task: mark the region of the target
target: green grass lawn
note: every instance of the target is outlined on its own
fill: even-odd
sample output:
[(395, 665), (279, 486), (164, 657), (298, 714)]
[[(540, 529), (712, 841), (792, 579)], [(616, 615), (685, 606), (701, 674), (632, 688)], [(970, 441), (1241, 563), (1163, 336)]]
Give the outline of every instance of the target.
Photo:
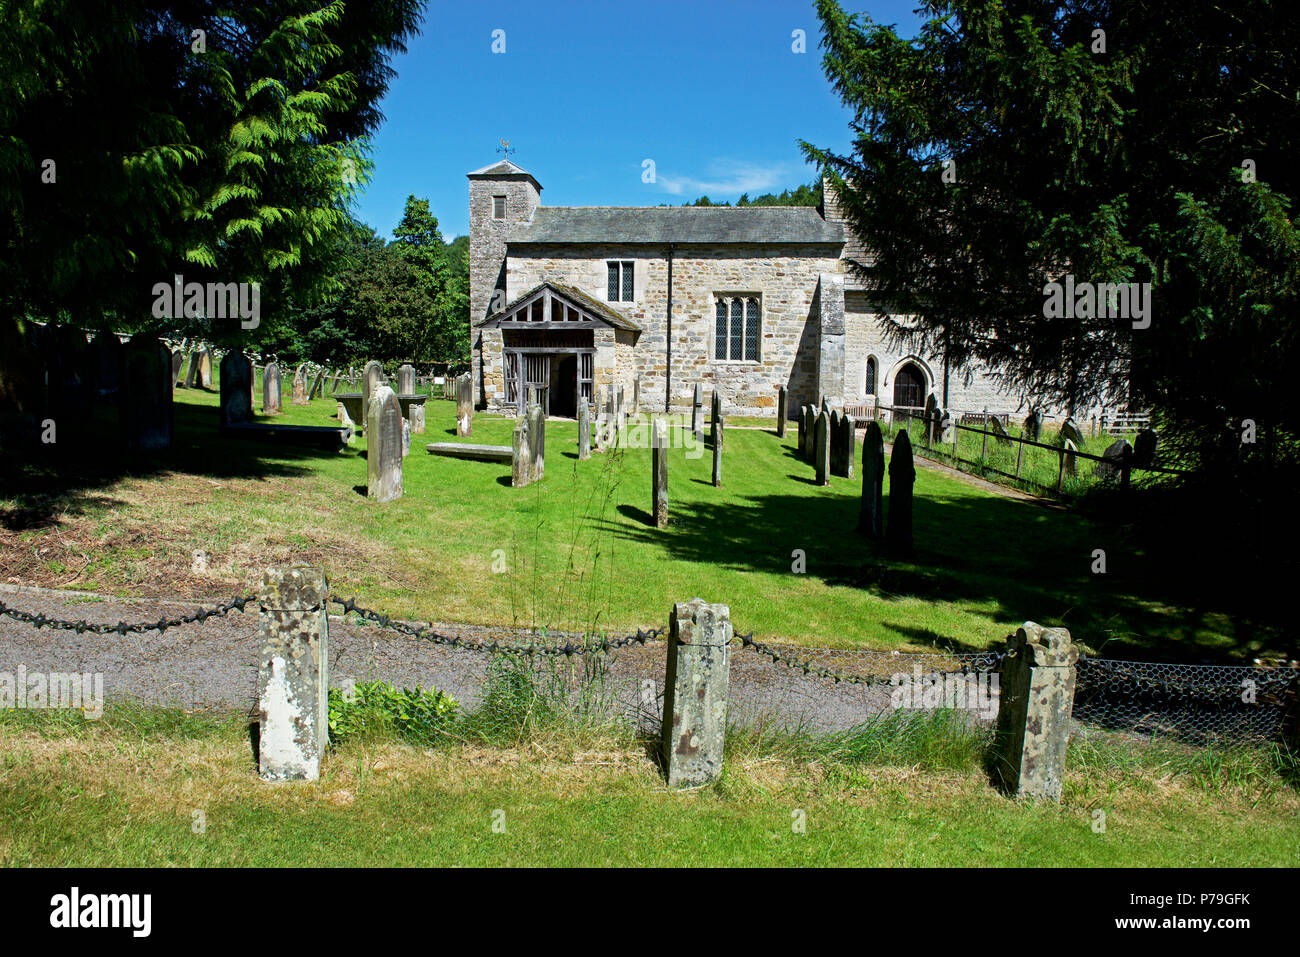
[[(1249, 603), (1232, 594), (1215, 595), (1158, 567), (1132, 542), (1125, 526), (1044, 504), (1006, 497), (942, 471), (920, 468), (915, 483), (915, 560), (893, 562), (856, 534), (861, 480), (833, 479), (828, 489), (815, 487), (811, 467), (795, 457), (795, 428), (782, 441), (767, 429), (728, 431), (722, 488), (710, 483), (711, 450), (692, 460), (679, 448), (670, 455), (670, 529), (651, 527), (649, 451), (631, 448), (578, 462), (575, 423), (548, 423), (546, 480), (522, 490), (509, 487), (509, 466), (436, 457), (423, 451), (429, 441), (454, 441), (454, 403), (430, 400), (427, 435), (417, 436), (405, 465), (405, 497), (383, 506), (366, 499), (365, 441), (338, 455), (219, 437), (216, 393), (177, 390), (173, 450), (126, 459), (115, 450), (112, 410), (100, 408), (84, 436), (68, 429), (51, 452), (5, 462), (0, 485), (0, 579), (129, 594), (222, 596), (254, 587), (265, 564), (305, 560), (325, 565), (337, 595), (357, 594), (366, 605), (417, 619), (618, 631), (665, 624), (672, 603), (696, 596), (730, 605), (736, 629), (763, 638), (841, 647), (982, 649), (996, 644), (1025, 619), (1069, 627), (1078, 640), (1109, 655), (1184, 660), (1248, 655), (1277, 643), (1277, 633), (1250, 620)], [(509, 445), (512, 420), (479, 413), (468, 441)], [(285, 396), (283, 423), (330, 425), (332, 400), (295, 408)], [(1091, 574), (1094, 549), (1106, 550), (1107, 574)], [(206, 572), (194, 568), (195, 550), (206, 555)], [(806, 572), (792, 571), (802, 553)]]
[[(427, 750), (387, 740), (350, 741), (327, 755), (319, 783), (268, 784), (258, 781), (243, 723), (229, 718), (108, 712), (102, 722), (50, 720), (45, 715), (0, 716), (0, 864), (24, 866), (574, 866), (578, 865), (703, 866), (1295, 866), (1300, 859), (1300, 798), (1265, 772), (1228, 777), (1171, 769), (1154, 760), (1108, 767), (1072, 759), (1062, 806), (1016, 802), (993, 790), (975, 767), (916, 764), (852, 764), (787, 755), (741, 740), (730, 747), (722, 780), (691, 793), (670, 793), (644, 751), (624, 744), (574, 741), (563, 747), (485, 748), (467, 744)], [(1104, 813), (1104, 833), (1093, 830)]]

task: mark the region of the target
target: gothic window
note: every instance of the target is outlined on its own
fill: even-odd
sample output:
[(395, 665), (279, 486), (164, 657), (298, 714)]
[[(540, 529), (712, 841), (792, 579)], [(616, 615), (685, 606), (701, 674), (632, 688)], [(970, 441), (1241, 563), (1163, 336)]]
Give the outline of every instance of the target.
[(869, 397), (874, 396), (876, 392), (877, 372), (877, 363), (875, 357), (868, 357), (866, 363), (866, 367), (864, 391), (865, 395)]
[(759, 297), (751, 295), (717, 295), (715, 307), (715, 360), (757, 361), (760, 335), (761, 315)]
[(612, 261), (607, 263), (607, 301), (614, 302), (632, 302), (634, 298), (634, 265), (632, 261)]

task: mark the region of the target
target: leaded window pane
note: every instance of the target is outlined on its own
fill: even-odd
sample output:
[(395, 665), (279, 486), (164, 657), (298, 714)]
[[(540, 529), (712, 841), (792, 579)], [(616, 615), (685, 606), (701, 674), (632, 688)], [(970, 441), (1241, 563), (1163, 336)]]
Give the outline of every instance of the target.
[(607, 301), (617, 301), (619, 290), (619, 267), (618, 263), (607, 263), (608, 274), (607, 285)]
[(622, 265), (622, 301), (628, 302), (632, 302), (634, 298), (633, 291), (633, 262), (624, 262)]
[(759, 330), (759, 312), (757, 299), (749, 297), (746, 301), (745, 350), (745, 359), (751, 361), (757, 361)]
[(715, 359), (727, 359), (728, 330), (727, 325), (728, 316), (727, 311), (727, 304), (725, 300), (719, 299), (716, 304)]
[(743, 301), (738, 298), (731, 301), (731, 332), (730, 359), (742, 359), (743, 331)]

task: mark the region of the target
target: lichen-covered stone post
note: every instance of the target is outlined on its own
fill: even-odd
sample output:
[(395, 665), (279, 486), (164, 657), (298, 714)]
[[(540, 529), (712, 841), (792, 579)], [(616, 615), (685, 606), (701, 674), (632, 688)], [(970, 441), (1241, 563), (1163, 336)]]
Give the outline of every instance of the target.
[(585, 396), (580, 396), (578, 400), (578, 457), (580, 461), (589, 460), (591, 452), (591, 427), (590, 406)]
[(652, 504), (654, 525), (659, 528), (667, 527), (669, 521), (668, 510), (668, 460), (669, 444), (666, 421), (657, 418), (653, 424), (652, 439)]
[(815, 480), (817, 485), (824, 486), (829, 485), (830, 463), (830, 418), (826, 412), (822, 411), (816, 416), (814, 431), (814, 452)]
[(777, 414), (777, 434), (778, 438), (784, 438), (786, 434), (787, 402), (787, 390), (785, 386), (778, 387)]
[(1061, 801), (1065, 759), (1076, 680), (1076, 665), (1079, 654), (1066, 628), (1048, 628), (1026, 621), (1009, 640), (1001, 674), (997, 732), (993, 753), (995, 774), (1005, 790), (1015, 796)]
[(328, 743), (328, 636), (327, 613), (328, 586), (324, 570), (315, 566), (265, 569), (259, 596), (260, 609), (259, 708), (258, 759), (260, 778), (270, 781), (319, 779), (319, 760)]
[(712, 472), (712, 484), (716, 487), (721, 487), (723, 450), (725, 433), (725, 416), (718, 416), (714, 426), (714, 438)]
[(710, 604), (696, 598), (687, 603), (677, 603), (672, 610), (666, 672), (661, 742), (668, 786), (681, 788), (701, 786), (715, 779), (722, 769), (726, 727), (729, 680), (729, 644), (733, 632), (726, 604)]

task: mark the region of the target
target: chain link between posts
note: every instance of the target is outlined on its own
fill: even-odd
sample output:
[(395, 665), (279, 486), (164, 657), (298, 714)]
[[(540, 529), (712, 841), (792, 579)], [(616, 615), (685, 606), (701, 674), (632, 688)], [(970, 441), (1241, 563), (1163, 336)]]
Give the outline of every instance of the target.
[(38, 629), (47, 628), (72, 631), (78, 634), (89, 633), (104, 635), (111, 634), (125, 635), (153, 631), (164, 632), (168, 629), (188, 624), (204, 622), (208, 619), (222, 617), (236, 610), (242, 612), (247, 605), (256, 601), (257, 595), (247, 595), (207, 608), (202, 608), (191, 614), (172, 617), (164, 617), (155, 622), (102, 624), (79, 620), (62, 619), (44, 614), (33, 614), (12, 608), (0, 601), (0, 615), (32, 626)]

